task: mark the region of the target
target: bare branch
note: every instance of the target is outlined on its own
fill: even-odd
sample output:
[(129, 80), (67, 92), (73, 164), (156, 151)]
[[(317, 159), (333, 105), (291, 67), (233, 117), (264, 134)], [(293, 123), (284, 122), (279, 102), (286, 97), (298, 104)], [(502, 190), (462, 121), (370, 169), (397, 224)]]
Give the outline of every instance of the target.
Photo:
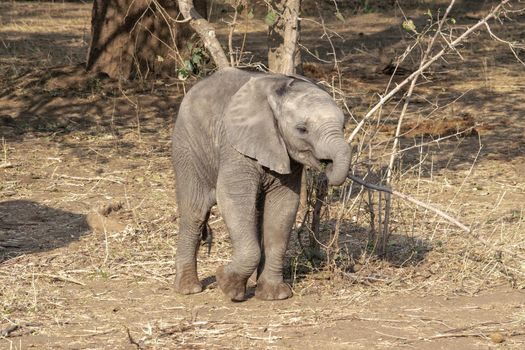
[(514, 42), (510, 42), (503, 39), (502, 39), (493, 33), (488, 23), (485, 23), (486, 28), (491, 37), (497, 41), (506, 44), (509, 48), (517, 60), (523, 65), (525, 65), (525, 63), (519, 56), (515, 49), (517, 48), (521, 49), (525, 48), (525, 46), (523, 45), (519, 45), (518, 43)]
[(230, 64), (221, 45), (216, 36), (216, 32), (212, 25), (197, 12), (194, 7), (193, 0), (178, 0), (179, 9), (184, 18), (189, 21), (190, 26), (194, 29), (203, 41), (205, 46), (209, 51), (214, 61), (219, 68), (229, 67)]
[[(405, 98), (401, 113), (399, 117), (395, 133), (394, 141), (392, 147), (392, 154), (390, 158), (389, 163), (387, 170), (387, 178), (386, 180), (387, 184), (391, 184), (392, 175), (392, 171), (396, 157), (396, 151), (398, 147), (402, 124), (413, 92), (420, 74), (422, 73), (422, 70), (419, 74), (415, 75), (411, 83)], [(437, 37), (440, 35), (442, 27), (446, 20), (456, 0), (451, 0), (451, 1), (438, 25), (438, 27), (427, 48), (420, 62), (419, 68), (421, 68), (426, 62), (431, 52)]]
[(237, 24), (238, 10), (239, 5), (238, 2), (234, 4), (234, 14), (231, 22), (228, 23), (229, 27), (230, 27), (229, 31), (228, 40), (228, 47), (229, 51), (230, 63), (231, 66), (235, 66), (235, 62), (233, 46), (233, 35)]
[(461, 229), (474, 237), (484, 245), (496, 252), (500, 251), (504, 252), (513, 257), (521, 259), (525, 261), (525, 256), (524, 256), (504, 247), (496, 247), (485, 239), (473, 233), (472, 229), (468, 227), (452, 216), (429, 204), (395, 190), (388, 187), (368, 183), (362, 179), (351, 174), (348, 174), (348, 178), (364, 187), (383, 192), (396, 196), (433, 212)]
[(433, 56), (417, 70), (400, 83), (388, 93), (382, 97), (374, 107), (368, 112), (354, 129), (347, 140), (350, 144), (366, 121), (373, 115), (391, 98), (407, 84), (418, 76), (451, 49), (456, 47), (470, 35), (482, 26), (484, 26), (490, 19), (495, 18), (497, 15), (510, 0), (503, 0), (495, 7), (486, 16), (471, 27), (466, 30), (446, 47)]

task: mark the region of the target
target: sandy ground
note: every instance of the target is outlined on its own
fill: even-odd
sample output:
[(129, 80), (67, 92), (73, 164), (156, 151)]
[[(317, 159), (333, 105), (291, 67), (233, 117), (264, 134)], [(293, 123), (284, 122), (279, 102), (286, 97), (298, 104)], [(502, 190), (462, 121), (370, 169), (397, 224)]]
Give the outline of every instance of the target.
[[(251, 297), (243, 304), (226, 301), (213, 280), (216, 267), (229, 261), (231, 246), (218, 212), (210, 220), (216, 236), (209, 256), (203, 246), (199, 256), (199, 272), (206, 289), (199, 295), (179, 296), (173, 289), (177, 210), (173, 200), (175, 184), (170, 164), (170, 132), (182, 96), (196, 79), (180, 82), (174, 78), (139, 84), (118, 84), (85, 75), (78, 64), (84, 59), (89, 35), (90, 4), (0, 2), (0, 347), (8, 349), (138, 349), (315, 348), (338, 349), (401, 348), (434, 349), (523, 348), (525, 344), (525, 266), (522, 260), (501, 251), (501, 247), (523, 255), (525, 248), (525, 71), (506, 47), (481, 34), (465, 43), (459, 53), (437, 64), (417, 88), (404, 125), (401, 147), (407, 149), (396, 168), (396, 189), (440, 207), (475, 229), (471, 236), (428, 212), (396, 200), (393, 205), (392, 232), (387, 254), (379, 257), (369, 246), (370, 216), (365, 203), (368, 197), (349, 185), (331, 193), (332, 204), (325, 210), (319, 239), (326, 244), (333, 234), (336, 214), (340, 211), (339, 193), (349, 191), (356, 204), (343, 211), (338, 257), (330, 266), (306, 258), (294, 233), (285, 274), (294, 289), (294, 298), (279, 302), (263, 302)], [(326, 14), (327, 26), (342, 36), (333, 38), (340, 61), (339, 72), (331, 64), (309, 63), (305, 74), (336, 85), (339, 100), (343, 95), (353, 115), (358, 121), (388, 85), (389, 75), (383, 73), (391, 58), (402, 52), (410, 38), (400, 28), (400, 11), (346, 14), (346, 23)], [(383, 110), (382, 118), (371, 121), (354, 146), (367, 146), (354, 165), (360, 175), (365, 175), (369, 155), (376, 176), (387, 163), (399, 111), (399, 97)], [(303, 41), (310, 51), (329, 60), (330, 46), (315, 23), (305, 23)], [(492, 28), (509, 39), (523, 38), (525, 22), (522, 16)], [(263, 25), (241, 25), (239, 30), (251, 28), (246, 39), (255, 61), (264, 41)], [(465, 7), (454, 13), (456, 32), (476, 22), (484, 9)], [(418, 26), (425, 23), (424, 8), (410, 12)], [(416, 64), (409, 59), (401, 66), (409, 72)], [(351, 132), (356, 120), (349, 119), (347, 130)]]

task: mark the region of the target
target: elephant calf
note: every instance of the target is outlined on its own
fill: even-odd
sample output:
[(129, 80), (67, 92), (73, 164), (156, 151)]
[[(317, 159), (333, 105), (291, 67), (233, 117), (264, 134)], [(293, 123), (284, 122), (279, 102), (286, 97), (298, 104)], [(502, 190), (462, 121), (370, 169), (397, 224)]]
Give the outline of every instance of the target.
[(230, 263), (217, 269), (216, 276), (220, 289), (233, 301), (244, 300), (247, 280), (257, 268), (256, 297), (265, 300), (286, 299), (292, 296), (291, 288), (283, 280), (283, 260), (298, 207), (303, 165), (325, 171), (330, 185), (341, 185), (347, 177), (350, 160), (350, 151), (343, 134), (344, 116), (329, 94), (304, 78), (244, 71), (232, 68), (226, 68), (199, 82), (190, 90), (182, 101), (173, 134), (173, 164), (175, 169), (177, 202), (180, 218), (180, 228), (176, 256), (176, 290), (183, 294), (198, 293), (203, 289), (197, 275), (196, 257), (200, 238), (205, 231), (211, 207), (217, 203), (231, 237), (233, 248), (233, 257)]

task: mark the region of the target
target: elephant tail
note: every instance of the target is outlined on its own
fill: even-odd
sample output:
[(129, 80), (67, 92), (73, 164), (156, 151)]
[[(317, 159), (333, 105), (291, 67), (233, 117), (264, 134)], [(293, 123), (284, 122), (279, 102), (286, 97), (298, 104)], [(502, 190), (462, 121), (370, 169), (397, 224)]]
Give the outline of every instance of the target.
[(207, 247), (207, 252), (208, 256), (210, 256), (213, 239), (213, 233), (210, 226), (207, 221), (206, 221), (202, 228), (201, 233), (201, 240), (206, 243)]

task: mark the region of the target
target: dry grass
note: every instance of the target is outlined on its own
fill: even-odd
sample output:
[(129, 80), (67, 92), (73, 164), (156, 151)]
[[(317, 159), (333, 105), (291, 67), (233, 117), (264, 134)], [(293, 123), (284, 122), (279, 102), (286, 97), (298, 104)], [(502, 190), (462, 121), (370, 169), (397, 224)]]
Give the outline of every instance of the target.
[[(0, 338), (2, 346), (19, 349), (31, 346), (51, 348), (150, 348), (299, 347), (356, 348), (413, 346), (419, 348), (493, 346), (492, 333), (500, 333), (509, 349), (523, 347), (525, 267), (523, 262), (496, 251), (501, 245), (523, 254), (525, 247), (524, 121), (525, 103), (521, 70), (511, 54), (484, 36), (474, 39), (461, 51), (465, 62), (451, 55), (446, 65), (436, 67), (429, 77), (433, 80), (418, 87), (407, 115), (407, 134), (400, 141), (404, 152), (395, 169), (397, 189), (442, 208), (475, 228), (474, 232), (497, 248), (491, 249), (432, 214), (396, 200), (392, 205), (392, 234), (385, 257), (375, 254), (367, 192), (352, 184), (331, 191), (323, 213), (319, 241), (326, 244), (333, 235), (337, 216), (342, 213), (338, 250), (329, 265), (305, 255), (295, 235), (291, 243), (286, 276), (293, 284), (294, 298), (286, 302), (262, 303), (253, 299), (238, 305), (223, 300), (212, 279), (217, 266), (230, 260), (231, 246), (218, 212), (210, 219), (215, 236), (210, 256), (201, 248), (198, 271), (209, 287), (201, 294), (183, 298), (172, 291), (177, 220), (169, 155), (169, 135), (173, 117), (184, 90), (181, 84), (171, 86), (161, 83), (113, 94), (113, 87), (99, 82), (96, 88), (45, 89), (46, 81), (27, 84), (23, 72), (41, 75), (40, 68), (80, 62), (84, 56), (90, 6), (75, 4), (1, 4), (0, 9), (0, 46), (0, 86), (8, 93), (0, 92), (0, 130), (2, 138), (2, 162), (12, 164), (0, 170), (0, 332), (15, 324), (20, 326)], [(358, 120), (384, 89), (389, 78), (375, 70), (384, 64), (377, 50), (355, 32), (341, 30), (350, 41), (361, 40), (364, 46), (348, 47), (349, 54), (343, 57), (340, 91)], [(374, 182), (383, 176), (397, 115), (396, 101), (384, 109), (381, 118), (370, 122), (356, 142), (356, 172)], [(465, 116), (474, 120), (475, 133), (458, 135), (436, 142), (443, 130)], [(387, 41), (392, 40), (391, 16), (376, 13), (350, 19), (367, 35), (371, 16), (379, 18)], [(311, 64), (316, 77), (331, 83), (335, 75), (329, 67)], [(506, 27), (515, 34), (524, 31), (522, 21)], [(342, 209), (340, 198), (348, 193), (348, 205)], [(305, 42), (320, 41), (307, 32)], [(395, 52), (403, 43), (393, 42), (389, 47)], [(374, 194), (376, 221), (378, 194)], [(308, 237), (303, 235), (303, 246), (308, 246)]]

